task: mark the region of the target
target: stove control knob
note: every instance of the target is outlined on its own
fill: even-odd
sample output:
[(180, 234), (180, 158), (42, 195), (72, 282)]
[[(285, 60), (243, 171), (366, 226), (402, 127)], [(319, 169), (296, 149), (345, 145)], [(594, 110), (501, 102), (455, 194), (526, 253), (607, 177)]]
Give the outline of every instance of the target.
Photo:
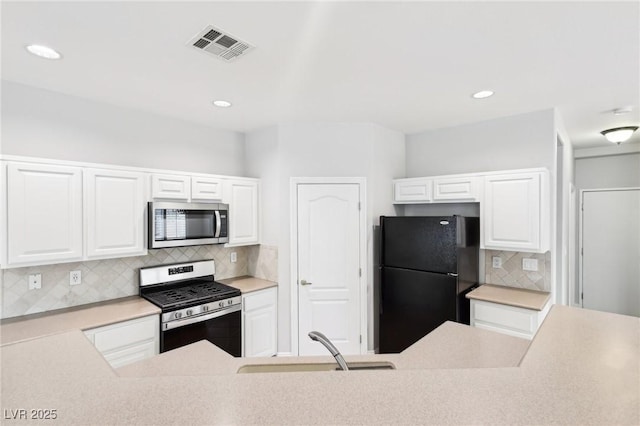
[(209, 306), (205, 305), (202, 306), (202, 311), (205, 312), (207, 312), (209, 310)]
[(224, 307), (224, 302), (222, 301), (218, 303), (219, 307), (222, 307), (220, 308)]
[(182, 317), (182, 313), (180, 312), (176, 312), (175, 314), (175, 318), (178, 319)]
[(233, 302), (231, 299), (227, 301), (227, 305), (231, 305)]
[(193, 311), (191, 310), (187, 310), (186, 313), (187, 316), (191, 316), (193, 313)]

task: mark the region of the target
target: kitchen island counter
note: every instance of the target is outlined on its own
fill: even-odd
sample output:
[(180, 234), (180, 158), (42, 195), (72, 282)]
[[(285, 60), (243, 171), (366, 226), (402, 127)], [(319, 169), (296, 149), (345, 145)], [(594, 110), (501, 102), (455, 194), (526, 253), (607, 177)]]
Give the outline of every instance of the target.
[[(631, 317), (558, 306), (554, 306), (535, 338), (528, 347), (521, 362), (512, 365), (517, 350), (488, 369), (485, 361), (464, 366), (464, 355), (453, 361), (445, 348), (429, 348), (429, 342), (451, 347), (471, 351), (483, 340), (490, 341), (493, 333), (448, 323), (399, 355), (372, 355), (346, 358), (382, 360), (392, 357), (398, 370), (375, 371), (235, 374), (239, 365), (264, 363), (266, 359), (235, 359), (211, 345), (201, 342), (158, 357), (160, 361), (185, 364), (168, 375), (153, 369), (152, 359), (134, 375), (135, 365), (114, 372), (79, 331), (58, 334), (2, 347), (2, 408), (4, 413), (22, 409), (56, 409), (59, 424), (400, 424), (549, 424), (640, 424), (640, 319)], [(202, 371), (201, 366), (216, 365), (218, 370)], [(294, 358), (282, 358), (276, 362), (299, 362)], [(317, 357), (329, 362), (331, 357)]]

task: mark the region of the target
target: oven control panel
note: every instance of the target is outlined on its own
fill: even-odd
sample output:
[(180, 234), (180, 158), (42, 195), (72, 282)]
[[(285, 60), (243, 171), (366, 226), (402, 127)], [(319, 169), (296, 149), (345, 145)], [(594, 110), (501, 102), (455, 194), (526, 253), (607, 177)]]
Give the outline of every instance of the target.
[(180, 320), (225, 310), (238, 306), (242, 304), (242, 297), (240, 296), (225, 299), (187, 308), (164, 313), (162, 315), (162, 323), (173, 321)]

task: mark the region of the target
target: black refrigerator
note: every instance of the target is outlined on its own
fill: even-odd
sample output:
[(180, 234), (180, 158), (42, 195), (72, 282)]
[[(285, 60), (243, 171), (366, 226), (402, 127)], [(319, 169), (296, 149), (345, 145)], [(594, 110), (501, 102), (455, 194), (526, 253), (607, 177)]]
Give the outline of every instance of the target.
[(380, 353), (399, 353), (448, 320), (469, 324), (469, 302), (465, 295), (478, 284), (479, 243), (479, 218), (457, 216), (439, 217), (392, 217), (380, 216), (380, 275), (378, 341)]

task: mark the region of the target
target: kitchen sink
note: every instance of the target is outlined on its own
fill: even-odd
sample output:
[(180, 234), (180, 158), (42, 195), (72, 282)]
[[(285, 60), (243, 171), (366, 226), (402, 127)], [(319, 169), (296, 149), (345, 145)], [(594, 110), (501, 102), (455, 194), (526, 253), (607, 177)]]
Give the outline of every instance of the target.
[[(241, 366), (236, 373), (271, 373), (294, 372), (329, 371), (336, 371), (338, 368), (336, 363), (296, 363), (292, 364), (261, 364), (247, 365)], [(368, 370), (388, 370), (395, 369), (394, 364), (384, 361), (379, 362), (354, 362), (348, 363), (349, 371)]]

